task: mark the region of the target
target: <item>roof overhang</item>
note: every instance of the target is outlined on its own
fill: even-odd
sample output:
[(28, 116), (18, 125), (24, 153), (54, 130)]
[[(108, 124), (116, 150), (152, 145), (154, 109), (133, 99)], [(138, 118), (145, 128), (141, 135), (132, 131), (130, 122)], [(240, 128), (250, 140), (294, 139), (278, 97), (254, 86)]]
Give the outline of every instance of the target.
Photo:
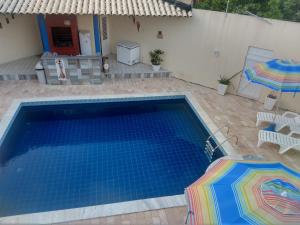
[(116, 15), (139, 16), (161, 16), (184, 17), (192, 17), (191, 0), (183, 0), (179, 1), (175, 0), (0, 0), (0, 13), (5, 14), (68, 14), (91, 15)]

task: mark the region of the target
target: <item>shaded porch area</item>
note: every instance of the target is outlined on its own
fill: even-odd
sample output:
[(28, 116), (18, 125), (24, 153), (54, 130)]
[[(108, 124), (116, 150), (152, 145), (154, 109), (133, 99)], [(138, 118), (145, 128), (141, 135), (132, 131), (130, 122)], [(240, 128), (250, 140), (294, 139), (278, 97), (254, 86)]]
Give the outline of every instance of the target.
[(6, 63), (2, 64), (0, 64), (0, 80), (33, 80), (37, 79), (35, 68), (36, 65), (40, 59), (40, 57), (38, 56), (33, 56), (29, 57), (23, 58)]
[(117, 59), (116, 55), (112, 54), (111, 54), (108, 59), (110, 67), (109, 71), (105, 73), (106, 72), (103, 72), (104, 78), (118, 79), (119, 78), (149, 78), (156, 77), (154, 78), (162, 77), (166, 78), (171, 76), (171, 72), (169, 70), (162, 68), (158, 72), (154, 71), (153, 70), (151, 65), (146, 64), (142, 63), (138, 63), (131, 66), (118, 62)]
[[(105, 72), (100, 68), (101, 64), (100, 62), (96, 69), (93, 67), (93, 63), (85, 62), (79, 62), (79, 57), (71, 57), (69, 70), (67, 70), (67, 76), (69, 76), (69, 82), (58, 82), (57, 77), (56, 68), (54, 64), (46, 61), (43, 64), (50, 67), (45, 69), (45, 74), (51, 79), (47, 79), (47, 84), (101, 84), (103, 81), (113, 79), (147, 78), (167, 78), (171, 76), (172, 72), (162, 67), (159, 72), (153, 71), (151, 65), (140, 63), (135, 64), (131, 66), (118, 62), (115, 54), (110, 54), (108, 58), (109, 70)], [(0, 65), (0, 80), (4, 81), (9, 80), (37, 80), (38, 78), (35, 68), (37, 64), (41, 60), (41, 56), (33, 56), (20, 59)], [(94, 61), (101, 60), (100, 56), (99, 58), (93, 58)], [(79, 75), (80, 79), (77, 79)]]

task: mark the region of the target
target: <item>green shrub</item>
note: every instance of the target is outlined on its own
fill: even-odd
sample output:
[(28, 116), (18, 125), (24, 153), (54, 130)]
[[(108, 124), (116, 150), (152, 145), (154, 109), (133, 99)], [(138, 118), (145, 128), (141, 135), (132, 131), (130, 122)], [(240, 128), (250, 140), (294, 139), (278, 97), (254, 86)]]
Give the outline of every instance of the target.
[[(275, 19), (279, 19), (297, 22), (300, 22), (300, 0), (230, 0), (228, 10), (228, 12), (233, 13), (246, 14), (247, 11), (252, 13), (258, 16), (268, 18)], [(194, 8), (197, 8), (218, 11), (226, 11), (227, 4), (227, 0), (200, 0), (194, 4)]]

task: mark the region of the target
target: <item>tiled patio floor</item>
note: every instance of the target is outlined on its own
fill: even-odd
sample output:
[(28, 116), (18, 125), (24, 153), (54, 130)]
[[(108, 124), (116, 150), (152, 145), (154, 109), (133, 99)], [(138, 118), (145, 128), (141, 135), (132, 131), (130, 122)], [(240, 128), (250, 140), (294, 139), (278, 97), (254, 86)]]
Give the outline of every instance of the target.
[(14, 61), (3, 64), (0, 65), (0, 76), (5, 76), (4, 79), (5, 80), (10, 80), (8, 79), (16, 80), (14, 79), (19, 80), (18, 75), (34, 75), (36, 74), (35, 69), (35, 67), (40, 58), (39, 56), (32, 56), (30, 57), (22, 58)]
[[(239, 143), (236, 147), (240, 154), (255, 154), (263, 156), (268, 160), (283, 162), (292, 167), (300, 171), (300, 152), (290, 151), (283, 155), (279, 155), (277, 146), (264, 144), (262, 148), (256, 148), (257, 140), (257, 134), (259, 129), (255, 127), (256, 112), (263, 110), (262, 104), (257, 102), (233, 95), (220, 96), (214, 90), (185, 82), (174, 78), (165, 79), (161, 78), (154, 79), (129, 79), (107, 80), (101, 85), (63, 86), (50, 86), (40, 85), (35, 81), (8, 81), (0, 82), (0, 119), (13, 100), (17, 98), (59, 96), (115, 94), (168, 92), (185, 91), (191, 92), (193, 96), (197, 99), (199, 103), (206, 111), (214, 122), (219, 126), (229, 123), (231, 127), (231, 133), (239, 136)], [(184, 224), (184, 220), (186, 209), (183, 207), (155, 211), (110, 217), (69, 223), (70, 224), (163, 224), (175, 225)]]
[(112, 77), (123, 77), (131, 73), (134, 78), (138, 78), (142, 77), (143, 78), (148, 76), (161, 77), (168, 77), (171, 73), (171, 72), (163, 68), (161, 68), (159, 72), (154, 72), (151, 65), (146, 64), (142, 63), (138, 63), (130, 66), (119, 62), (117, 62), (116, 55), (113, 54), (109, 56), (109, 63), (110, 67), (109, 72), (105, 73), (107, 75), (112, 75)]

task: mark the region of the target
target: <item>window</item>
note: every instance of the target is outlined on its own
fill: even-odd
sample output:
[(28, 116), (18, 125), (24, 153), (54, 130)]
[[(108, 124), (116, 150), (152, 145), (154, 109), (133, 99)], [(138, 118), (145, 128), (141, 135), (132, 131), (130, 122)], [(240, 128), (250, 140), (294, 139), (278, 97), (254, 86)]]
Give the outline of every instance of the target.
[(71, 47), (73, 46), (72, 31), (70, 27), (53, 27), (51, 28), (53, 43), (55, 47)]

